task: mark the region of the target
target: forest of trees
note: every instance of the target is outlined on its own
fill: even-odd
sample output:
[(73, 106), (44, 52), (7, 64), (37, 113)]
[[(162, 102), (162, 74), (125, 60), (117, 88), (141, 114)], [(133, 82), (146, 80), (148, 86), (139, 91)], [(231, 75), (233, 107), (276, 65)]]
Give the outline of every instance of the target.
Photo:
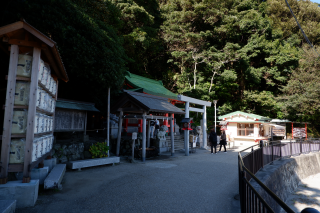
[[(307, 0), (287, 0), (305, 33), (315, 48), (314, 49), (307, 43), (285, 1), (273, 0), (262, 1), (246, 0), (79, 0), (8, 0), (1, 9), (0, 26), (14, 22), (22, 18), (57, 42), (63, 60), (70, 79), (68, 83), (60, 85), (59, 97), (95, 102), (98, 108), (104, 109), (107, 101), (107, 88), (111, 87), (115, 96), (123, 83), (125, 71), (162, 81), (169, 90), (192, 97), (209, 101), (218, 100), (219, 115), (238, 110), (275, 118), (311, 122), (314, 134), (320, 118), (320, 58), (316, 50), (320, 42), (320, 6)], [(212, 118), (214, 114), (214, 107), (208, 109), (208, 116)]]

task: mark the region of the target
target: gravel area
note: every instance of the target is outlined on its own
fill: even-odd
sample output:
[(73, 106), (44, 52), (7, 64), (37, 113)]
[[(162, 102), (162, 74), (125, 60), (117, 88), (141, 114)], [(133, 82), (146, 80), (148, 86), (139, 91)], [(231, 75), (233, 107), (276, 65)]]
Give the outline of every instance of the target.
[(316, 209), (320, 212), (320, 172), (319, 174), (311, 176), (307, 178), (302, 180), (301, 183), (294, 193), (289, 196), (286, 202), (287, 205), (296, 212), (300, 212), (304, 209), (308, 207), (310, 207)]

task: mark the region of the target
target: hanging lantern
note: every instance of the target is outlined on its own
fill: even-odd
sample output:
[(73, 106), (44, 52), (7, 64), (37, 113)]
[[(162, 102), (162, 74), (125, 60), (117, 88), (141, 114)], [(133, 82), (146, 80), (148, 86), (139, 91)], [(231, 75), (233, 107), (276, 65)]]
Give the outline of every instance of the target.
[(193, 122), (193, 118), (183, 118), (181, 122), (182, 122), (183, 126), (183, 129), (181, 130), (192, 130), (191, 125)]

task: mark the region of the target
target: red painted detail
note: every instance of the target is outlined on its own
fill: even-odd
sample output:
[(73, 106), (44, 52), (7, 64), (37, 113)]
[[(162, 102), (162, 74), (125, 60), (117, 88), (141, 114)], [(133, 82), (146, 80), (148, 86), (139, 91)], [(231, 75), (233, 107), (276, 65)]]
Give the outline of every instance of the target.
[(143, 121), (141, 118), (139, 121), (138, 119), (138, 124), (139, 124), (138, 128), (138, 132), (141, 133), (142, 133)]
[(307, 123), (305, 123), (305, 127), (306, 137), (307, 140)]
[[(170, 125), (168, 121), (169, 120), (164, 119), (163, 121), (163, 125), (167, 126), (168, 128), (167, 132), (171, 131), (170, 130)], [(168, 117), (168, 113), (167, 114), (166, 112), (165, 117)]]
[(123, 125), (124, 123), (123, 127), (124, 126), (125, 133), (126, 132), (128, 131), (128, 119), (124, 119)]

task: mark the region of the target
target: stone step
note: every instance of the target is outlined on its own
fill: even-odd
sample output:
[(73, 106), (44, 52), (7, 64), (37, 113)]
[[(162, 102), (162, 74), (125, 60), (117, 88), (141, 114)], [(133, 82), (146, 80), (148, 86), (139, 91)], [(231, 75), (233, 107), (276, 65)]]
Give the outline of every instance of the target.
[(68, 168), (72, 169), (76, 169), (81, 170), (81, 168), (83, 168), (97, 166), (109, 164), (120, 163), (120, 158), (115, 156), (111, 156), (113, 157), (99, 158), (93, 159), (89, 159), (74, 161), (69, 161), (68, 164)]
[(16, 200), (0, 200), (0, 213), (14, 213), (16, 208)]
[(44, 189), (60, 189), (62, 188), (61, 183), (62, 180), (66, 170), (66, 164), (57, 164), (52, 170), (44, 181)]

